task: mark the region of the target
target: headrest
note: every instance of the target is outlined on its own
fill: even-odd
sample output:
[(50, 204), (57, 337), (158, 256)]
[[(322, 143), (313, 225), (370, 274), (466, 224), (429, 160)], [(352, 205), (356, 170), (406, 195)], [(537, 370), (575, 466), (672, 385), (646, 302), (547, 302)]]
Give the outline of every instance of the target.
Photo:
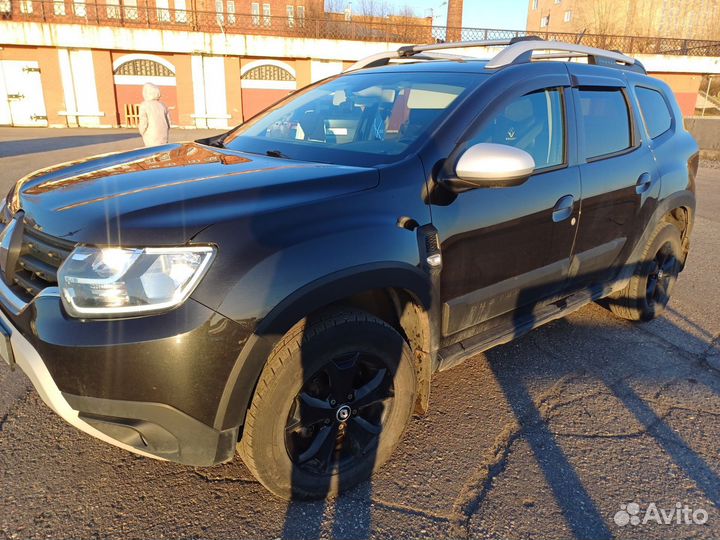
[(529, 119), (533, 114), (533, 109), (532, 104), (529, 99), (521, 99), (512, 103), (505, 108), (505, 115), (508, 120), (515, 122), (520, 122)]

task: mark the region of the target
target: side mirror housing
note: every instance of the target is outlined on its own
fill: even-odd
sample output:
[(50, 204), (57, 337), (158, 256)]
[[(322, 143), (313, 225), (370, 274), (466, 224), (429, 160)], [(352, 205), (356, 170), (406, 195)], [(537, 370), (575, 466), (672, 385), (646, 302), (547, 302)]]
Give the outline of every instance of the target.
[(508, 187), (520, 185), (525, 182), (535, 169), (535, 163), (533, 157), (525, 151), (511, 146), (491, 143), (478, 143), (465, 150), (455, 164), (454, 174), (442, 179), (441, 183), (455, 192), (459, 192), (482, 187)]

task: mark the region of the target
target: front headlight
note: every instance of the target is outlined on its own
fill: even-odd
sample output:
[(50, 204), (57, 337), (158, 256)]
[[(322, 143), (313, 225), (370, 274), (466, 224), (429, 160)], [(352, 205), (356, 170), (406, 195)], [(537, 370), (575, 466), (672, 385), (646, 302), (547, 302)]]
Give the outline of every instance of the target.
[(207, 270), (216, 250), (209, 246), (134, 249), (110, 247), (106, 248), (83, 247), (76, 248), (64, 262), (58, 272), (58, 282), (65, 308), (71, 316), (82, 318), (101, 318), (138, 315), (170, 309), (181, 304), (187, 299)]

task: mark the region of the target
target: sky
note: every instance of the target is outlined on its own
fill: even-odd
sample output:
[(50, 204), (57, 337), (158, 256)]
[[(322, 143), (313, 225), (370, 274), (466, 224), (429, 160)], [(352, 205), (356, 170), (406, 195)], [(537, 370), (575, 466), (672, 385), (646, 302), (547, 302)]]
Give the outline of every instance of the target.
[[(521, 30), (526, 28), (527, 12), (529, 4), (529, 0), (464, 0), (463, 27), (470, 27)], [(405, 6), (410, 6), (417, 16), (429, 16), (434, 13), (434, 25), (444, 25), (446, 21), (447, 5), (441, 0), (387, 0), (394, 8), (399, 9)], [(361, 1), (355, 0), (358, 5)]]
[[(525, 29), (527, 20), (528, 0), (465, 0), (463, 12), (463, 27), (471, 27), (501, 29), (510, 29), (514, 30)], [(392, 0), (393, 4), (402, 5), (409, 4), (419, 16), (430, 15), (432, 9), (435, 15), (439, 15), (435, 19), (435, 25), (445, 25), (447, 5), (439, 6), (444, 3), (440, 0), (414, 0), (408, 3), (403, 0)]]

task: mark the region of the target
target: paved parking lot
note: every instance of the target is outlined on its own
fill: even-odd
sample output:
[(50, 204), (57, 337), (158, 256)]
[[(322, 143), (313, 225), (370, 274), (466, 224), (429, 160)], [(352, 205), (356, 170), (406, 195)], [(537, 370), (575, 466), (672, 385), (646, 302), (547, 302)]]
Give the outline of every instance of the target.
[[(720, 169), (701, 168), (698, 185), (699, 203), (691, 254), (665, 318), (641, 326), (619, 320), (595, 304), (435, 377), (429, 415), (413, 420), (397, 453), (372, 481), (333, 501), (289, 504), (274, 498), (254, 481), (240, 460), (214, 468), (198, 469), (140, 458), (95, 440), (66, 425), (43, 405), (23, 374), (0, 365), (0, 533), (8, 538), (73, 537), (314, 538), (416, 537), (489, 538), (569, 537), (588, 538), (720, 538), (720, 285)], [(15, 179), (36, 168), (80, 156), (138, 146), (140, 139), (125, 131), (0, 129), (0, 192), (5, 193)], [(198, 133), (175, 131), (174, 139), (191, 138)]]

